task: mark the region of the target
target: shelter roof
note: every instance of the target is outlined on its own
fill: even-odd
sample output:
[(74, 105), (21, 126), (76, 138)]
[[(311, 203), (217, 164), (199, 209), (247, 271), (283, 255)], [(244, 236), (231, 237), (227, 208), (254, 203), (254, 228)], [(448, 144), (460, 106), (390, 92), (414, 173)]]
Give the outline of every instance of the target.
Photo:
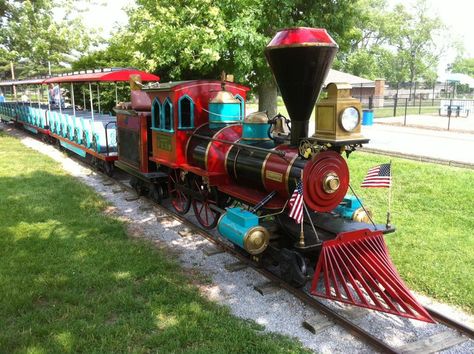
[(474, 88), (474, 78), (466, 74), (458, 73), (448, 73), (439, 78), (438, 81), (444, 82), (445, 81), (450, 82), (454, 82), (462, 84), (467, 84), (470, 88)]
[(330, 83), (347, 83), (355, 87), (375, 87), (375, 82), (371, 80), (361, 77), (346, 73), (336, 70), (330, 69), (325, 81), (324, 86), (325, 87)]
[(146, 72), (135, 69), (125, 68), (127, 69), (114, 69), (104, 70), (93, 72), (89, 72), (77, 74), (67, 74), (60, 76), (52, 77), (44, 80), (43, 84), (56, 83), (86, 82), (109, 82), (128, 81), (131, 75), (137, 74), (141, 76), (141, 81), (158, 81), (160, 77)]
[(54, 83), (88, 82), (110, 82), (127, 81), (130, 79), (130, 75), (137, 74), (141, 76), (142, 81), (159, 81), (160, 77), (146, 72), (131, 68), (114, 68), (112, 69), (90, 70), (83, 72), (79, 72), (64, 74), (52, 77), (37, 78), (21, 80), (13, 80), (0, 82), (0, 86), (27, 85), (34, 85)]

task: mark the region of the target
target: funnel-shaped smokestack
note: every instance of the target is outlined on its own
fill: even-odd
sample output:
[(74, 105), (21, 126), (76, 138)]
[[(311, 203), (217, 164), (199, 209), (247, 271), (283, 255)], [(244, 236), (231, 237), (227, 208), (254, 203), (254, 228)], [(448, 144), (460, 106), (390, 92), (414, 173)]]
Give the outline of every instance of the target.
[(308, 136), (308, 124), (311, 113), (338, 48), (335, 42), (324, 29), (306, 28), (293, 28), (279, 31), (265, 49), (265, 54), (281, 93), (292, 122), (291, 145), (297, 145), (300, 139)]

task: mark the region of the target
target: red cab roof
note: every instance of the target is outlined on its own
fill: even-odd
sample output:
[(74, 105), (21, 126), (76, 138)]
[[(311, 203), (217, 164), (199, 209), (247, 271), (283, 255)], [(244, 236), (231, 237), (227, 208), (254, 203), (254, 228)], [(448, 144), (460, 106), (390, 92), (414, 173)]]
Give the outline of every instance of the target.
[(129, 81), (131, 75), (140, 75), (142, 81), (159, 81), (160, 77), (146, 72), (134, 69), (118, 69), (116, 70), (104, 71), (60, 76), (48, 78), (43, 81), (44, 84), (55, 83), (87, 82), (108, 82)]

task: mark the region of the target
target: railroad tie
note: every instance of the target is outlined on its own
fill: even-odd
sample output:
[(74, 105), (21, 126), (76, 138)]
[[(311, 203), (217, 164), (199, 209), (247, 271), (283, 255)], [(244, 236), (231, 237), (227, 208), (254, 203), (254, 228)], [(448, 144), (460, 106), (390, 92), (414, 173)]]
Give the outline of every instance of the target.
[(426, 354), (441, 351), (460, 344), (468, 340), (468, 338), (457, 334), (452, 331), (444, 331), (411, 343), (406, 344), (398, 348), (397, 348), (401, 353), (408, 354)]
[(281, 289), (276, 283), (269, 281), (271, 282), (267, 282), (257, 285), (254, 286), (254, 290), (255, 290), (261, 294), (262, 296), (274, 293)]
[(222, 248), (214, 246), (215, 245), (211, 245), (203, 248), (203, 253), (207, 256), (212, 256), (217, 254), (224, 253), (224, 251)]
[(232, 273), (232, 272), (236, 272), (247, 268), (248, 266), (248, 264), (244, 262), (238, 261), (237, 262), (231, 263), (224, 265), (224, 268), (228, 271)]
[(332, 326), (335, 324), (331, 321), (325, 316), (321, 314), (314, 314), (306, 319), (302, 322), (302, 326), (309, 331), (314, 334), (317, 334), (321, 332), (327, 328)]
[(137, 195), (129, 195), (125, 197), (125, 200), (130, 202), (131, 201), (135, 201), (139, 199), (139, 196)]
[(193, 235), (194, 235), (194, 234), (190, 228), (186, 227), (183, 229), (178, 231), (178, 234), (182, 237), (189, 237)]

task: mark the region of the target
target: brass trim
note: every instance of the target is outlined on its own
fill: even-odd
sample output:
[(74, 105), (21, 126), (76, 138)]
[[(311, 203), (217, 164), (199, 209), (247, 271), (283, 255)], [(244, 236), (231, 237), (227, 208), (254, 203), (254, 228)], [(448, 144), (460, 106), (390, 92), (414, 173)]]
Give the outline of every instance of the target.
[(289, 175), (291, 171), (291, 169), (294, 163), (298, 156), (298, 154), (296, 154), (289, 163), (287, 170), (285, 174), (285, 178), (284, 181), (285, 185), (285, 189), (288, 195), (290, 195), (289, 186)]
[(267, 190), (267, 187), (265, 181), (266, 181), (265, 174), (265, 170), (266, 164), (269, 158), (272, 154), (268, 153), (264, 160), (263, 164), (262, 165), (261, 172), (261, 176), (262, 184), (265, 190)]
[(236, 165), (238, 158), (239, 155), (241, 150), (242, 149), (238, 148), (233, 165), (234, 178), (237, 182), (238, 179), (237, 174)]
[[(208, 156), (209, 150), (213, 142), (213, 140), (209, 140), (209, 142), (206, 149), (205, 158), (205, 170), (209, 172), (208, 165)], [(220, 134), (223, 130), (232, 126), (226, 126), (220, 129), (210, 138), (215, 139), (216, 135)]]
[[(268, 246), (270, 238), (270, 233), (265, 227), (261, 226), (254, 226), (247, 231), (244, 237), (243, 241), (243, 245), (245, 250), (252, 255), (256, 255), (260, 254), (265, 251)], [(256, 233), (254, 232), (260, 232), (263, 234), (261, 239), (259, 240), (263, 242), (260, 247), (254, 249), (255, 245), (252, 242), (251, 235)]]
[[(226, 151), (225, 158), (225, 173), (228, 174), (228, 167), (227, 169), (228, 162), (227, 164), (228, 160), (228, 155), (229, 155), (231, 150), (235, 147), (235, 145), (231, 145), (227, 152)], [(240, 141), (240, 140), (241, 139), (237, 140)]]
[[(220, 124), (227, 124), (239, 122), (243, 122), (242, 121), (241, 119), (236, 119), (234, 120), (219, 121), (213, 120), (209, 120), (209, 123)], [(209, 114), (213, 114), (215, 113), (211, 113)]]
[(366, 212), (362, 207), (357, 209), (356, 209), (353, 214), (352, 219), (354, 221), (368, 223), (370, 222), (370, 219), (373, 215), (370, 209), (365, 209), (368, 211)]
[(208, 124), (207, 122), (206, 122), (195, 128), (194, 133), (190, 135), (188, 140), (186, 144), (185, 151), (185, 160), (188, 164), (189, 163), (188, 156), (188, 147), (192, 138), (193, 138), (195, 133), (201, 128)]
[(243, 138), (240, 140), (249, 141), (267, 141), (272, 139), (269, 138)]
[(339, 189), (340, 185), (340, 180), (338, 175), (334, 172), (329, 172), (324, 176), (323, 183), (323, 188), (326, 193), (330, 194), (334, 193)]

